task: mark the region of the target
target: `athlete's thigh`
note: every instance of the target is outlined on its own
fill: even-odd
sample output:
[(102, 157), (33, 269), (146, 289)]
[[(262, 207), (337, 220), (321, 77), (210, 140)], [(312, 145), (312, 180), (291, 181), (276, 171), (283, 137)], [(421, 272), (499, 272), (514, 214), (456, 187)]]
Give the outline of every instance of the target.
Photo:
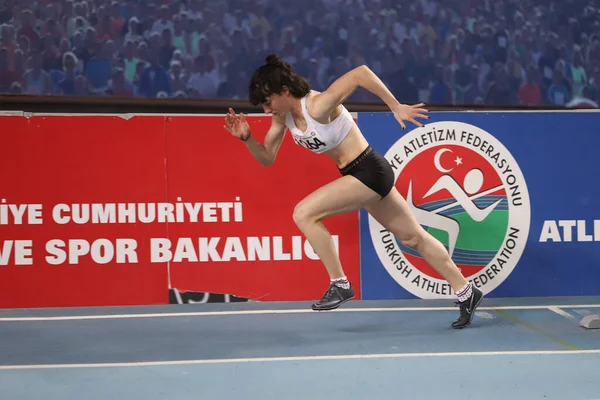
[(379, 200), (380, 196), (353, 176), (347, 175), (339, 178), (319, 188), (300, 201), (296, 207), (295, 214), (305, 215), (318, 218), (319, 219), (355, 211)]
[(379, 201), (370, 204), (364, 207), (368, 213), (384, 227), (398, 237), (400, 240), (409, 239), (420, 231), (421, 227), (412, 212), (408, 203), (394, 186), (387, 196)]

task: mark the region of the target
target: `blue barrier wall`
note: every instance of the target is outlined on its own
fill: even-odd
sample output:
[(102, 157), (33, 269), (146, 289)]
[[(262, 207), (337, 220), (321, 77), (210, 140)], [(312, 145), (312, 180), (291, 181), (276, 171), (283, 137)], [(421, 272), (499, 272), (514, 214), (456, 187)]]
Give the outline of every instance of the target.
[[(434, 112), (426, 127), (402, 130), (392, 114), (358, 113), (358, 124), (373, 148), (388, 158), (396, 173), (396, 187), (409, 203), (421, 224), (444, 244), (465, 275), (491, 297), (600, 295), (600, 198), (598, 153), (600, 146), (600, 112)], [(362, 299), (453, 298), (450, 288), (414, 251), (405, 247), (363, 210), (360, 214)]]

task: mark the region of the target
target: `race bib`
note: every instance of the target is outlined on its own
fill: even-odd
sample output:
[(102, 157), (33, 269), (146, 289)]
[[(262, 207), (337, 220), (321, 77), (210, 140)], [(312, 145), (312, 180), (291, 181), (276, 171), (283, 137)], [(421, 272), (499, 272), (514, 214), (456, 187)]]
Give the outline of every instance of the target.
[(294, 135), (293, 134), (293, 138), (296, 144), (307, 149), (312, 151), (316, 153), (321, 153), (329, 149), (328, 145), (325, 141), (318, 133), (316, 130), (312, 130), (302, 136)]

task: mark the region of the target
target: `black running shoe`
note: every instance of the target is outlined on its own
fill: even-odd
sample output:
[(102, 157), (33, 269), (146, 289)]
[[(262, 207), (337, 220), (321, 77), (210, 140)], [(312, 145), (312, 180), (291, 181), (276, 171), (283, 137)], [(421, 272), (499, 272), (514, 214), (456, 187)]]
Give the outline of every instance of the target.
[(316, 311), (323, 311), (332, 310), (337, 308), (344, 303), (354, 298), (355, 293), (351, 285), (349, 289), (342, 288), (332, 283), (331, 284), (328, 289), (325, 293), (320, 301), (312, 305), (312, 309)]
[(460, 315), (458, 319), (452, 323), (452, 327), (456, 329), (461, 329), (467, 327), (471, 323), (475, 313), (475, 310), (479, 305), (482, 300), (483, 296), (483, 292), (474, 286), (472, 288), (472, 294), (469, 299), (468, 299), (463, 302), (456, 302), (459, 306), (460, 310)]

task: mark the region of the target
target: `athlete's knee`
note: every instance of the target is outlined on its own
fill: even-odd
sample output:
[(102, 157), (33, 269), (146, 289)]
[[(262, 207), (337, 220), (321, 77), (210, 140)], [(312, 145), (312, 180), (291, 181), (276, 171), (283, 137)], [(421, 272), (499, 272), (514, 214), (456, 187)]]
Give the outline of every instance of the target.
[(302, 201), (295, 206), (293, 213), (293, 219), (297, 226), (301, 226), (312, 222), (316, 222), (317, 218), (315, 217), (313, 211), (312, 213), (311, 208), (306, 202)]

